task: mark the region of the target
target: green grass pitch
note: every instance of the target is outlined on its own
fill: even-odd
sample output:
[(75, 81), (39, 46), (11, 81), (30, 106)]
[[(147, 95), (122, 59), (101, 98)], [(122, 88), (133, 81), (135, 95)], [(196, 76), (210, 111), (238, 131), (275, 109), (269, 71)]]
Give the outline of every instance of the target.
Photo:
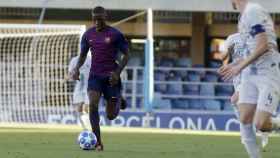
[[(142, 133), (132, 132), (110, 132), (106, 131), (102, 134), (105, 147), (105, 151), (101, 152), (89, 151), (84, 151), (80, 149), (76, 143), (76, 140), (79, 130), (59, 129), (46, 129), (16, 128), (2, 127), (0, 130), (0, 158), (248, 158), (240, 142), (239, 136), (219, 135), (198, 135), (194, 133), (190, 134), (172, 134), (172, 130), (170, 133), (155, 133), (150, 134), (147, 132)], [(270, 137), (270, 143), (267, 149), (268, 151), (263, 153), (264, 158), (280, 158), (280, 137)]]

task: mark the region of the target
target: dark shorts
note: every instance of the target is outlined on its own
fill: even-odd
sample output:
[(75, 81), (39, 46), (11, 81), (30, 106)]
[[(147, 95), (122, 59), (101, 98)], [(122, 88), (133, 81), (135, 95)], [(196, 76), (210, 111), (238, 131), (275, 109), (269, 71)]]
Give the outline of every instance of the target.
[(91, 75), (89, 76), (88, 85), (88, 91), (97, 91), (103, 94), (106, 100), (107, 100), (113, 97), (120, 97), (121, 95), (121, 93), (122, 85), (120, 80), (117, 85), (111, 86), (111, 84), (109, 82), (109, 77), (95, 75)]

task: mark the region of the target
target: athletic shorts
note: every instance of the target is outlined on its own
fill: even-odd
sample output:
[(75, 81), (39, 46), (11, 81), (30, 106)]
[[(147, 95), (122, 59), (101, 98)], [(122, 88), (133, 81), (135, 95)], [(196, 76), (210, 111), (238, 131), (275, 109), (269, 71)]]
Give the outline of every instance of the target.
[(73, 97), (73, 103), (74, 105), (82, 103), (89, 105), (89, 98), (87, 92), (83, 91), (77, 91), (79, 90), (75, 91), (74, 90)]
[(112, 99), (110, 98), (115, 97), (117, 98), (121, 96), (121, 92), (122, 88), (121, 80), (119, 80), (118, 84), (117, 84), (113, 86), (109, 83), (109, 78), (111, 78), (107, 76), (91, 75), (89, 76), (88, 85), (88, 91), (97, 91), (103, 94), (104, 98), (107, 100)]
[(251, 76), (247, 79), (246, 80), (242, 80), (240, 87), (239, 95), (239, 99), (238, 103), (254, 104), (257, 105), (257, 110), (268, 112), (272, 114), (275, 112), (279, 104), (280, 92), (279, 88), (280, 86), (280, 81), (273, 80), (269, 79), (265, 76), (261, 76), (257, 75), (255, 76)]

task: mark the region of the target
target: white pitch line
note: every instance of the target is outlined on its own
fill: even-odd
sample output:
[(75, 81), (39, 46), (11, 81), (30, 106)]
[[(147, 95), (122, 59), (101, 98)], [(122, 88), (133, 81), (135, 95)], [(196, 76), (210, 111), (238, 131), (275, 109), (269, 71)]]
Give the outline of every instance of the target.
[[(191, 135), (210, 136), (240, 136), (239, 132), (214, 131), (199, 131), (195, 130), (173, 129), (166, 129), (148, 128), (144, 128), (112, 127), (105, 126), (101, 127), (102, 132), (107, 133), (133, 133), (154, 134), (168, 134), (173, 135), (171, 134), (180, 135)], [(46, 124), (28, 124), (8, 123), (0, 123), (0, 133), (3, 132), (31, 132), (29, 133), (36, 132), (58, 132), (56, 133), (63, 132), (79, 132), (83, 129), (82, 128), (76, 125), (70, 125)], [(278, 137), (280, 136), (276, 134), (272, 134), (270, 136), (274, 137)]]

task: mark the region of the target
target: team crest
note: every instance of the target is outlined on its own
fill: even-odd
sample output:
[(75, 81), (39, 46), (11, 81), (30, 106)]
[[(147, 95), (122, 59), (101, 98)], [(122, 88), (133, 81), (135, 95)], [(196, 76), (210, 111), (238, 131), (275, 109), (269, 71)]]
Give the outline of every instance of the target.
[(105, 43), (108, 43), (106, 44), (111, 43), (111, 38), (109, 37), (105, 37)]

